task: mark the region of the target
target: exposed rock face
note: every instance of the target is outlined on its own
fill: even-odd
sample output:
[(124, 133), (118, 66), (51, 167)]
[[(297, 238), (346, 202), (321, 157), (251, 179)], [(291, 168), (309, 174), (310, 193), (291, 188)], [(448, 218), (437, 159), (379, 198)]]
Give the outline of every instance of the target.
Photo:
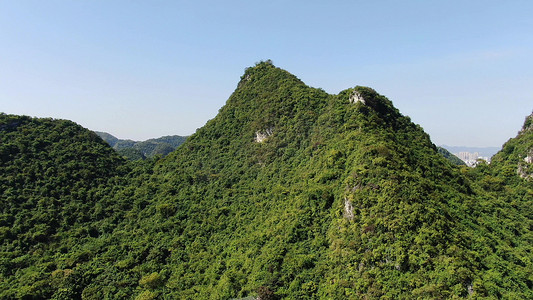
[(345, 198), (344, 201), (344, 217), (349, 220), (353, 220), (354, 216), (354, 214), (353, 210), (354, 210), (353, 206), (351, 202), (348, 198)]
[(470, 282), (467, 286), (467, 291), (469, 296), (471, 296), (474, 292), (473, 284)]
[(522, 178), (526, 179), (530, 179), (533, 178), (533, 149), (530, 149), (527, 154), (523, 161), (524, 162), (519, 162), (517, 170), (517, 174)]
[(524, 158), (524, 161), (529, 164), (533, 163), (533, 155), (531, 154), (533, 151), (533, 149), (529, 151), (530, 153), (529, 155)]
[(354, 91), (350, 96), (349, 100), (350, 100), (351, 103), (354, 103), (361, 102), (362, 104), (366, 104), (364, 99), (361, 94), (357, 91)]
[(261, 143), (265, 141), (268, 137), (272, 135), (273, 132), (273, 128), (268, 128), (262, 131), (256, 131), (256, 136), (255, 141)]

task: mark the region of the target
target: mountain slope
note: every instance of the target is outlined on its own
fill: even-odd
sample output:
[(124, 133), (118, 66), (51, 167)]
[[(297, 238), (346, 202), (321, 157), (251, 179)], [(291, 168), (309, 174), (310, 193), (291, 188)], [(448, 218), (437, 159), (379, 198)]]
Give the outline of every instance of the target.
[[(494, 155), (490, 165), (482, 164), (472, 170), (469, 175), (484, 190), (484, 197), (479, 199), (480, 205), (478, 224), (487, 232), (487, 236), (473, 236), (473, 244), (486, 244), (489, 240), (492, 251), (487, 253), (479, 259), (488, 271), (483, 275), (493, 280), (499, 280), (500, 285), (506, 286), (510, 293), (503, 295), (512, 298), (530, 298), (529, 294), (519, 294), (518, 290), (527, 290), (531, 293), (533, 286), (533, 266), (532, 262), (533, 244), (533, 236), (531, 232), (533, 225), (533, 181), (531, 175), (531, 157), (533, 153), (533, 132), (531, 124), (533, 123), (533, 114), (526, 118), (523, 128), (516, 137), (509, 140), (498, 153)], [(515, 285), (520, 282), (517, 278), (521, 278), (522, 287)], [(496, 287), (488, 285), (492, 290)], [(512, 281), (506, 278), (515, 278)], [(496, 296), (502, 297), (502, 293)]]
[[(528, 182), (533, 181), (533, 169), (531, 164), (533, 163), (533, 113), (527, 117), (521, 130), (517, 136), (504, 144), (502, 150), (494, 156), (491, 166), (497, 173), (511, 172), (511, 169), (521, 178)], [(508, 179), (515, 179), (514, 181), (518, 183), (523, 181), (516, 179), (516, 176), (509, 176)]]
[(49, 285), (50, 272), (58, 259), (57, 254), (71, 250), (82, 241), (85, 236), (98, 236), (97, 223), (112, 214), (111, 207), (101, 201), (101, 194), (108, 190), (111, 183), (129, 171), (125, 161), (118, 156), (110, 147), (95, 134), (70, 121), (34, 118), (0, 114), (0, 235), (1, 239), (0, 252), (0, 298), (46, 298), (52, 289)]

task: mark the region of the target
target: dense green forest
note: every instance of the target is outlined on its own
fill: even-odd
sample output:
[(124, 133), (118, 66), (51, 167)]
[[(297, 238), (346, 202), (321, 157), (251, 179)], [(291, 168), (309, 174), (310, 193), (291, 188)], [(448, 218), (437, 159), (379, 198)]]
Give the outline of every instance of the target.
[(132, 161), (139, 160), (143, 160), (147, 158), (153, 158), (157, 155), (163, 157), (167, 155), (185, 142), (187, 137), (175, 135), (171, 136), (165, 136), (144, 141), (136, 141), (119, 139), (109, 133), (96, 131), (94, 132), (105, 141), (125, 158)]
[(481, 298), (533, 299), (532, 211), (533, 187), (533, 116), (528, 117), (520, 134), (507, 142), (491, 163), (472, 168), (457, 166), (442, 156), (423, 129), (401, 114), (386, 97), (367, 87), (356, 86), (334, 95), (306, 86), (300, 79), (266, 61), (246, 69), (236, 89), (216, 116), (165, 158), (128, 162), (95, 134), (69, 121), (0, 115), (1, 194), (0, 203), (0, 299), (227, 299), (251, 297), (261, 299), (407, 299)]

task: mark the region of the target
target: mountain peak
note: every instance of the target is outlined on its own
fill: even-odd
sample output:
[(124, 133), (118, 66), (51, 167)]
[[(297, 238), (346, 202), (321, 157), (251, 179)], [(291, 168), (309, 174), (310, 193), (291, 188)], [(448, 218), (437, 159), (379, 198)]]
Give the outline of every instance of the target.
[(238, 85), (240, 87), (250, 83), (261, 84), (267, 83), (272, 84), (280, 83), (287, 80), (294, 81), (298, 81), (303, 84), (297, 77), (286, 71), (282, 69), (275, 66), (271, 60), (267, 60), (256, 63), (255, 66), (246, 68), (244, 73), (241, 77), (241, 79)]

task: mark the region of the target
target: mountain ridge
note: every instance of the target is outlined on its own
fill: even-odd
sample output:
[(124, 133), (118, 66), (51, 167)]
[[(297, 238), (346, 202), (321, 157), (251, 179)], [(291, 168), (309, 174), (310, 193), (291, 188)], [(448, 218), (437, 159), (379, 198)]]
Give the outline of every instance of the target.
[(94, 132), (101, 137), (105, 141), (114, 149), (120, 153), (123, 156), (130, 160), (142, 160), (148, 158), (152, 158), (157, 155), (164, 157), (181, 145), (186, 140), (186, 136), (173, 135), (169, 136), (164, 136), (157, 138), (153, 138), (143, 141), (138, 141), (119, 139), (109, 133), (96, 131)]

